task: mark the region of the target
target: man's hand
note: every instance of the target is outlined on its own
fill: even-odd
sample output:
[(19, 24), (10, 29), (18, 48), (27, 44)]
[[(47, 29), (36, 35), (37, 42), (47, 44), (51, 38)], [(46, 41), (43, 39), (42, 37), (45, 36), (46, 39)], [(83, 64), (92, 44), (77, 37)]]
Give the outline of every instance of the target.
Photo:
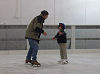
[(42, 33), (44, 34), (42, 35), (47, 36), (47, 33), (45, 32)]

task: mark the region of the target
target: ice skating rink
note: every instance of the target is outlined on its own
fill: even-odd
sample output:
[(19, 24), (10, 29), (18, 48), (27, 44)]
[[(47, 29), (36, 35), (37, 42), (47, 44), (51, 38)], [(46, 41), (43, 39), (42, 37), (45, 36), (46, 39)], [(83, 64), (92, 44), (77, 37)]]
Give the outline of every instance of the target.
[(59, 51), (57, 50), (40, 50), (39, 52), (38, 61), (43, 65), (40, 67), (32, 67), (29, 63), (27, 66), (24, 62), (27, 51), (28, 50), (8, 50), (10, 51), (6, 50), (7, 51), (1, 50), (0, 53), (0, 74), (100, 74), (100, 52), (99, 48), (97, 51), (96, 49), (92, 50), (88, 49), (80, 50), (77, 49), (77, 50), (72, 49), (74, 50), (68, 50), (69, 64), (63, 65), (57, 63), (57, 62), (59, 59)]

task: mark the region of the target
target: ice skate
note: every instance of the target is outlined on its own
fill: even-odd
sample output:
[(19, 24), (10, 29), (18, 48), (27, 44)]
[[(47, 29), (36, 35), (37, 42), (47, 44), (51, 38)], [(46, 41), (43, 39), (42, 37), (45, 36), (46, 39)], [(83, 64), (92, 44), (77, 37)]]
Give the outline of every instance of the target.
[(63, 65), (64, 64), (68, 64), (68, 60), (66, 59), (62, 59), (64, 60), (60, 63)]
[(59, 64), (64, 61), (62, 60), (64, 59), (60, 59), (58, 62), (57, 60), (58, 64)]
[(25, 60), (25, 62), (26, 64), (31, 63), (31, 60)]
[(32, 66), (37, 67), (41, 67), (41, 64), (37, 61), (33, 61), (31, 62)]

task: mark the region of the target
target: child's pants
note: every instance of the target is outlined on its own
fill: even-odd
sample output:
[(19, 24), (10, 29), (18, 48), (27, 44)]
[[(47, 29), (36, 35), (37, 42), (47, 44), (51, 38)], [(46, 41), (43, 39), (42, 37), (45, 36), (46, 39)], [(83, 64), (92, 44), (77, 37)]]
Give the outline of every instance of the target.
[(33, 61), (35, 61), (37, 60), (37, 55), (39, 47), (38, 46), (38, 42), (37, 41), (32, 39), (28, 39), (30, 47), (28, 52), (27, 55), (26, 59), (29, 60), (31, 60), (31, 56), (32, 58)]
[(61, 60), (62, 59), (67, 59), (67, 54), (66, 47), (66, 43), (59, 43), (60, 51)]

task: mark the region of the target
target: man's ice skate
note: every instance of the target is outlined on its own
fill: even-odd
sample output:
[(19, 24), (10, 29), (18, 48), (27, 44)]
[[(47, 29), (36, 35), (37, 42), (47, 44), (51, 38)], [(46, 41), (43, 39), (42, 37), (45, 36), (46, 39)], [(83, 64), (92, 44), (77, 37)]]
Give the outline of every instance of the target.
[(66, 59), (65, 59), (61, 62), (62, 66), (64, 64), (68, 64), (68, 60)]
[(31, 63), (31, 60), (25, 60), (25, 62), (26, 64)]
[(33, 61), (31, 62), (32, 66), (37, 67), (41, 67), (41, 64), (37, 61)]

